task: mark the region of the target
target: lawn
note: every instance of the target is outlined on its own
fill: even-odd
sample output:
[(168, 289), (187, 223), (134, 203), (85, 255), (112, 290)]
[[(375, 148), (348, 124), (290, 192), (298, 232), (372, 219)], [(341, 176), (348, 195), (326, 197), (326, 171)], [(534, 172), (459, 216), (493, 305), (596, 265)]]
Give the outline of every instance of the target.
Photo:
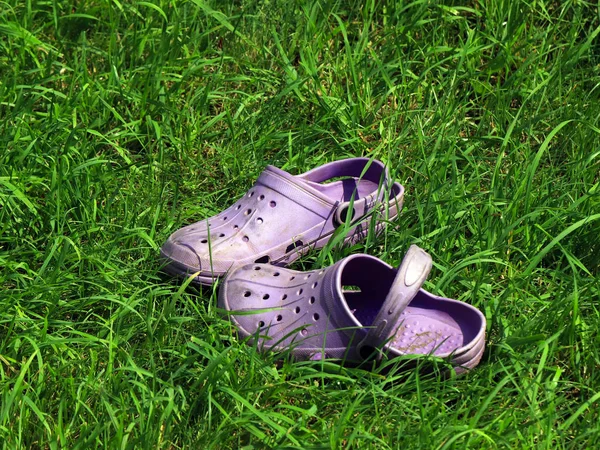
[[(580, 1), (513, 0), (450, 2), (359, 1), (49, 0), (5, 0), (0, 3), (0, 440), (2, 448), (331, 449), (594, 448), (600, 439), (600, 18), (597, 4)], [(435, 264), (425, 288), (437, 294), (465, 301), (481, 309), (487, 320), (487, 349), (479, 366), (465, 376), (445, 378), (443, 363), (433, 373), (406, 369), (407, 360), (397, 359), (374, 371), (342, 367), (330, 362), (295, 362), (283, 355), (263, 354), (241, 341), (217, 307), (217, 289), (203, 289), (161, 275), (158, 250), (167, 237), (180, 227), (219, 212), (245, 193), (268, 163), (297, 174), (329, 161), (356, 155), (382, 159), (406, 189), (405, 206), (397, 221), (380, 236), (349, 248), (340, 246), (300, 258), (292, 267), (301, 270), (326, 266), (351, 253), (366, 252), (397, 266), (411, 243), (431, 253)]]

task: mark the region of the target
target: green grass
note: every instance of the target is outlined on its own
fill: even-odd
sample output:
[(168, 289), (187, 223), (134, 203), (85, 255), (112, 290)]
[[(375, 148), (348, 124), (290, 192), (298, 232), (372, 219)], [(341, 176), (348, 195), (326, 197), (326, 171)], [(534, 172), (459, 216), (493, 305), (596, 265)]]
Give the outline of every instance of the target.
[[(511, 0), (440, 3), (433, 1), (398, 2), (216, 1), (5, 0), (0, 3), (0, 440), (3, 448), (249, 448), (593, 448), (600, 438), (600, 21), (597, 4), (580, 1)], [(410, 244), (419, 244), (435, 258), (427, 289), (468, 302), (485, 312), (489, 345), (480, 366), (466, 376), (451, 379), (402, 370), (404, 361), (392, 361), (387, 373), (344, 368), (328, 363), (280, 361), (240, 342), (216, 307), (216, 291), (200, 291), (160, 276), (157, 249), (173, 230), (222, 210), (247, 190), (267, 163), (298, 174), (322, 163), (350, 156), (371, 156), (384, 160), (407, 191), (405, 208), (395, 226), (366, 244), (312, 255), (293, 265), (300, 269), (329, 263), (349, 253), (365, 251), (397, 265)]]

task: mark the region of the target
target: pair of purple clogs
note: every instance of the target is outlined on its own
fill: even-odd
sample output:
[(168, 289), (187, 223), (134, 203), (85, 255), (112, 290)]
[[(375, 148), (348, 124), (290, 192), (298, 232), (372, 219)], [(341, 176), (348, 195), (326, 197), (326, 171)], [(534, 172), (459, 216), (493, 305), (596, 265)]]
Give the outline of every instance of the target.
[(257, 344), (260, 349), (289, 350), (298, 359), (330, 358), (357, 364), (367, 359), (409, 355), (432, 355), (449, 360), (458, 373), (477, 366), (483, 353), (485, 337), (485, 318), (479, 310), (466, 303), (433, 295), (421, 288), (432, 267), (431, 256), (416, 246), (411, 246), (399, 267), (395, 268), (377, 258), (364, 254), (351, 255), (324, 269), (303, 272), (282, 268), (312, 249), (321, 248), (337, 236), (347, 242), (356, 242), (366, 237), (369, 231), (377, 233), (390, 221), (394, 220), (402, 208), (404, 189), (400, 184), (392, 182), (383, 162), (366, 158), (352, 158), (326, 164), (298, 176), (294, 176), (273, 166), (268, 166), (251, 189), (231, 207), (212, 217), (185, 227), (172, 234), (161, 249), (165, 272), (179, 276), (191, 276), (199, 283), (209, 285), (224, 277), (219, 293), (219, 306), (228, 312), (240, 335)]

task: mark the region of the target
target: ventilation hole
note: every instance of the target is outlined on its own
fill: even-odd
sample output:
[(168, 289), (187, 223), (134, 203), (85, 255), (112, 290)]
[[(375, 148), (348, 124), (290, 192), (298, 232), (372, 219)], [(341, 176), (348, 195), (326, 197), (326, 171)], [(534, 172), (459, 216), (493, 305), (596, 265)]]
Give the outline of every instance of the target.
[(260, 195), (259, 198), (259, 200), (262, 200), (260, 201), (264, 200), (265, 196), (264, 195)]
[(269, 207), (274, 207), (272, 208), (276, 207), (276, 202), (274, 201), (270, 201), (269, 205), (271, 206)]
[[(341, 223), (345, 223), (347, 219), (348, 211), (350, 208), (351, 207), (346, 207), (340, 214), (340, 219)], [(355, 213), (356, 215), (356, 210), (353, 208), (352, 207), (352, 212), (350, 220), (354, 219)]]
[(207, 239), (203, 239), (202, 241), (201, 239), (201, 243), (205, 244), (206, 243), (209, 241)]
[(259, 217), (259, 218), (256, 219), (256, 221), (258, 224), (262, 224), (263, 223), (263, 219)]
[(249, 197), (251, 197), (255, 194), (254, 193), (253, 191), (249, 193)]
[(225, 222), (227, 219), (226, 215), (223, 219)]
[(324, 270), (322, 270), (317, 274), (322, 275), (324, 272)]
[(309, 332), (305, 329), (302, 329), (300, 332), (302, 336), (306, 336), (308, 333)]
[(233, 229), (237, 229), (236, 230), (240, 227), (238, 225), (234, 225), (233, 228)]
[(265, 255), (255, 260), (255, 263), (269, 263), (270, 259), (268, 255)]
[(303, 289), (299, 289), (297, 292), (297, 295), (301, 295), (303, 293)]
[(262, 269), (258, 266), (255, 266), (254, 269), (256, 271), (258, 271)]
[(247, 242), (249, 241), (249, 237), (247, 236), (243, 236), (242, 240), (244, 241), (242, 242)]
[(249, 291), (245, 291), (244, 293), (244, 297), (249, 297), (251, 296), (251, 292)]
[(282, 295), (281, 300), (283, 300), (287, 299), (287, 294), (283, 294), (283, 297)]
[(320, 317), (318, 313), (314, 313), (313, 315), (313, 319), (316, 321), (318, 321)]
[(295, 279), (295, 276), (291, 276), (290, 278), (290, 282), (291, 281)]
[(311, 296), (309, 300), (310, 305), (311, 304), (314, 304), (316, 300), (314, 296)]
[(250, 215), (252, 211), (251, 209), (247, 209), (244, 214), (246, 215)]
[(239, 210), (241, 207), (241, 205), (237, 205), (236, 208), (236, 210)]
[(277, 315), (276, 319), (277, 321), (278, 322), (282, 321), (283, 318), (282, 315)]
[(292, 251), (296, 248), (301, 247), (304, 245), (303, 242), (304, 241), (298, 240), (290, 244), (286, 249), (286, 253), (288, 253)]
[(274, 271), (273, 276), (277, 277), (281, 275), (280, 274), (279, 272), (275, 272)]
[(265, 322), (263, 321), (259, 321), (258, 324), (258, 325), (261, 329), (265, 324)]
[(294, 311), (297, 315), (300, 311), (301, 310), (300, 307), (296, 307), (294, 310)]
[(221, 237), (225, 237), (225, 234), (224, 233), (220, 233), (219, 236), (219, 237), (223, 238)]
[(313, 289), (317, 287), (318, 286), (318, 282), (316, 282), (312, 284), (312, 287)]
[(305, 279), (309, 279), (311, 276), (311, 274), (309, 274), (305, 276)]
[(270, 295), (268, 294), (263, 295), (263, 300), (268, 300), (270, 297)]

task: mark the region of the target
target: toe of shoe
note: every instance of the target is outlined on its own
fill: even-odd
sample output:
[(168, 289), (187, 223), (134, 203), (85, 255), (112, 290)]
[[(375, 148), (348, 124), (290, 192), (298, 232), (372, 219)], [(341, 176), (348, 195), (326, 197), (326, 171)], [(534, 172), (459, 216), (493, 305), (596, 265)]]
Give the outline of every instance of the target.
[(202, 258), (191, 246), (176, 240), (170, 237), (161, 248), (160, 252), (162, 258), (166, 264), (171, 270), (175, 268), (179, 273), (196, 272), (202, 270)]

